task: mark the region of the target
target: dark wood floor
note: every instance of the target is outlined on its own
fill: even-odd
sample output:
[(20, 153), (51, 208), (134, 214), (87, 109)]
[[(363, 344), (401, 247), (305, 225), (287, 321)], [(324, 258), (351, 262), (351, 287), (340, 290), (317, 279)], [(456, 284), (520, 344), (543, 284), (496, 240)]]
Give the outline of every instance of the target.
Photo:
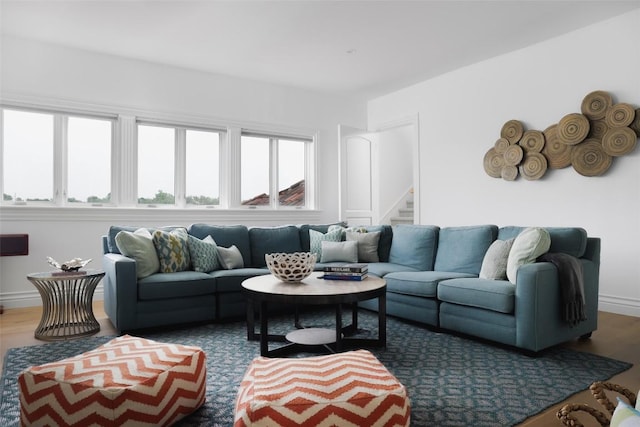
[[(582, 341), (578, 340), (567, 342), (564, 346), (575, 350), (587, 352), (629, 362), (635, 364), (632, 368), (614, 377), (611, 381), (625, 386), (636, 393), (640, 390), (640, 317), (623, 316), (611, 313), (600, 312), (598, 329), (589, 340)], [(44, 342), (33, 338), (33, 333), (39, 321), (41, 314), (41, 307), (28, 307), (30, 308), (6, 309), (0, 316), (0, 351), (3, 364), (5, 353), (8, 348), (32, 345), (38, 345)], [(521, 426), (562, 426), (555, 414), (565, 403), (574, 402), (588, 403), (599, 408), (589, 392), (585, 390), (556, 405), (542, 413), (525, 421)], [(102, 301), (95, 301), (94, 306), (94, 312), (101, 326), (101, 330), (97, 335), (112, 335), (117, 334), (104, 312)], [(597, 422), (585, 414), (579, 418), (587, 426), (600, 426)], [(558, 382), (564, 380), (558, 377)]]

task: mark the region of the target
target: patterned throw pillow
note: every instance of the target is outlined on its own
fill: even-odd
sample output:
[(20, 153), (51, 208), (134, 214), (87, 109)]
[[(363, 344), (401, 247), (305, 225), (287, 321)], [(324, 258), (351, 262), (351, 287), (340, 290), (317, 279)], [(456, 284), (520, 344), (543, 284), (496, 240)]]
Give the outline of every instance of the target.
[(192, 265), (194, 271), (203, 272), (207, 273), (216, 270), (220, 268), (218, 257), (218, 253), (217, 246), (214, 240), (210, 235), (201, 240), (189, 234), (188, 239), (188, 247)]
[(331, 229), (325, 234), (312, 229), (309, 230), (310, 244), (310, 252), (315, 254), (318, 262), (320, 261), (322, 253), (322, 242), (325, 241), (334, 242), (338, 242), (342, 241), (343, 232), (343, 228), (341, 227), (339, 228)]
[(186, 229), (182, 228), (178, 228), (169, 232), (160, 230), (156, 230), (153, 234), (153, 241), (160, 263), (160, 271), (164, 273), (170, 273), (188, 270), (190, 265), (190, 257), (188, 247), (188, 235)]

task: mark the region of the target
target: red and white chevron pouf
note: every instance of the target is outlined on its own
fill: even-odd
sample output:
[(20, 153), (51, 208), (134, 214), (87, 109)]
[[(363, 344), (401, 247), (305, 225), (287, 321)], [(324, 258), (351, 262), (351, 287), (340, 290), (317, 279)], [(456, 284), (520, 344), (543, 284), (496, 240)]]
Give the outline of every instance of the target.
[(410, 426), (410, 402), (405, 388), (372, 353), (366, 350), (358, 350), (342, 353), (315, 357), (286, 359), (259, 357), (253, 360), (243, 379), (236, 399), (234, 427), (263, 426)]
[(205, 402), (206, 380), (205, 353), (198, 347), (155, 342), (151, 340), (124, 335), (110, 341), (94, 350), (60, 361), (28, 368), (19, 375), (20, 413), (21, 425), (62, 426), (84, 426), (169, 425), (183, 418), (201, 406)]

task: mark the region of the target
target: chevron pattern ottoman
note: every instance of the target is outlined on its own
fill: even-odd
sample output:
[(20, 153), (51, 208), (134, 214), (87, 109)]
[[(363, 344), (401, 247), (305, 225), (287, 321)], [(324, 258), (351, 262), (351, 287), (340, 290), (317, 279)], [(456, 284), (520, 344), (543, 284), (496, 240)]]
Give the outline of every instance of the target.
[(241, 384), (236, 400), (234, 427), (266, 426), (410, 426), (410, 403), (405, 388), (382, 364), (373, 354), (366, 349), (324, 356), (285, 359), (258, 357), (251, 363)]
[(194, 411), (204, 403), (206, 387), (205, 353), (198, 347), (160, 343), (145, 339), (125, 335), (112, 340), (93, 350), (71, 358), (26, 369), (18, 377), (20, 400), (20, 416), (22, 425), (63, 426), (119, 426), (134, 425), (163, 426), (170, 425)]

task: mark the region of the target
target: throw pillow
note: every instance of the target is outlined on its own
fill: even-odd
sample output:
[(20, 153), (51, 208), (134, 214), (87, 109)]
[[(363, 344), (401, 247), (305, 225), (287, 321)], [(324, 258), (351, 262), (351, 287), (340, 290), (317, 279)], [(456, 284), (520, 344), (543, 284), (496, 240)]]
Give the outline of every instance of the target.
[(480, 272), (479, 277), (484, 279), (503, 280), (507, 279), (507, 264), (510, 251), (515, 239), (510, 239), (508, 240), (497, 240), (493, 242), (487, 251), (483, 260)]
[(222, 268), (228, 270), (244, 267), (244, 262), (241, 254), (238, 248), (234, 245), (228, 248), (217, 247), (219, 262)]
[(219, 265), (217, 252), (217, 245), (210, 235), (201, 240), (189, 234), (188, 239), (188, 247), (192, 265), (194, 271), (203, 272), (207, 273), (219, 269)]
[(327, 241), (323, 241), (321, 244), (322, 247), (320, 263), (337, 262), (358, 262), (358, 246), (356, 241), (335, 242)]
[(136, 261), (136, 272), (137, 278), (143, 278), (158, 272), (160, 268), (159, 260), (153, 242), (151, 233), (145, 228), (141, 228), (133, 232), (127, 231), (119, 231), (114, 238), (119, 251), (125, 256), (132, 258)]
[(315, 254), (317, 260), (321, 260), (322, 248), (322, 242), (326, 241), (335, 242), (340, 242), (342, 239), (342, 227), (331, 229), (325, 234), (309, 228), (310, 246), (310, 252)]
[(156, 230), (153, 234), (153, 241), (160, 263), (160, 271), (164, 273), (170, 273), (188, 270), (190, 265), (190, 257), (188, 247), (188, 235), (186, 229), (182, 228), (178, 228), (170, 231)]
[(611, 418), (610, 427), (640, 427), (640, 411), (639, 411), (625, 401), (618, 397), (618, 403)]
[(520, 266), (535, 262), (536, 259), (548, 251), (551, 243), (548, 231), (543, 228), (535, 227), (529, 227), (524, 230), (516, 237), (509, 253), (507, 265), (507, 277), (511, 283), (516, 283), (517, 271)]
[(358, 262), (379, 262), (378, 249), (378, 244), (381, 232), (358, 232), (346, 231), (346, 241), (357, 241)]

